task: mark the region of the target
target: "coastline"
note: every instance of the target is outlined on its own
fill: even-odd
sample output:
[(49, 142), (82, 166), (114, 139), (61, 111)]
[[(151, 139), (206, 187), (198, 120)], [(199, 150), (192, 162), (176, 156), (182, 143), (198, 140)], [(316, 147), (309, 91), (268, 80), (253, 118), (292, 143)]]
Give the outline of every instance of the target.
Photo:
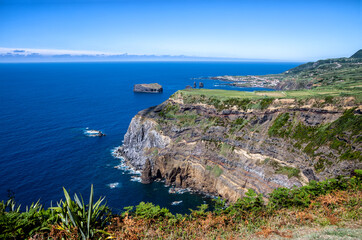
[[(142, 174), (142, 169), (138, 169), (132, 165), (128, 159), (122, 153), (123, 146), (119, 146), (112, 149), (111, 153), (113, 157), (120, 160), (120, 164), (113, 167), (121, 170), (130, 175), (132, 175), (130, 181), (136, 181), (131, 179), (136, 175), (137, 176), (141, 176)], [(154, 182), (159, 182), (164, 183), (163, 186), (170, 189), (168, 189), (168, 194), (182, 194), (186, 193), (195, 194), (199, 194), (205, 197), (212, 199), (217, 199), (217, 196), (211, 194), (207, 192), (204, 192), (200, 190), (194, 189), (190, 187), (184, 188), (174, 186), (177, 184), (173, 183), (169, 184), (165, 184), (166, 180), (167, 179), (164, 178), (160, 179), (155, 179)], [(141, 182), (141, 177), (139, 177), (139, 183), (146, 184)]]

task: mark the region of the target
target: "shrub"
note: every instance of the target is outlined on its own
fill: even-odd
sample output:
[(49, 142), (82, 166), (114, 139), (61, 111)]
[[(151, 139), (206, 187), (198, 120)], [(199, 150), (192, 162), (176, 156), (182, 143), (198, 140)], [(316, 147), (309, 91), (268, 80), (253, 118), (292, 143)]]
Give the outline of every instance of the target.
[(158, 113), (159, 115), (160, 116), (164, 118), (168, 118), (170, 119), (174, 118), (175, 113), (179, 111), (179, 106), (177, 105), (173, 105), (169, 103), (170, 104), (168, 104)]
[(324, 99), (325, 103), (329, 104), (333, 104), (333, 100), (335, 98), (332, 96), (326, 96)]
[[(360, 220), (360, 192), (362, 188), (362, 170), (356, 169), (353, 177), (339, 177), (320, 182), (312, 181), (305, 186), (293, 189), (281, 188), (276, 189), (270, 194), (268, 204), (264, 203), (263, 196), (250, 189), (245, 193), (245, 197), (238, 199), (234, 204), (226, 205), (225, 200), (216, 199), (213, 211), (207, 204), (200, 205), (188, 215), (177, 214), (173, 216), (168, 209), (142, 202), (135, 207), (126, 207), (121, 217), (113, 215), (113, 219), (106, 218), (98, 218), (98, 224), (92, 222), (92, 217), (101, 206), (102, 198), (94, 204), (92, 199), (93, 193), (93, 187), (91, 191), (90, 202), (87, 206), (75, 194), (74, 201), (70, 199), (69, 194), (64, 190), (66, 201), (56, 207), (44, 210), (39, 203), (32, 204), (25, 212), (21, 212), (14, 200), (0, 202), (0, 239), (52, 238), (57, 239), (63, 238), (68, 239), (90, 238), (95, 239), (106, 239), (173, 238), (184, 237), (188, 239), (192, 235), (182, 235), (189, 230), (194, 231), (203, 231), (202, 233), (210, 233), (214, 230), (223, 232), (228, 231), (240, 231), (240, 226), (245, 226), (250, 229), (255, 227), (259, 228), (290, 213), (297, 216), (295, 223), (299, 223), (297, 214), (302, 214), (313, 209), (321, 210), (320, 214), (315, 210), (314, 214), (330, 217), (322, 223), (331, 224), (330, 220), (337, 211), (340, 216), (356, 220)], [(85, 228), (91, 229), (89, 236), (85, 235)], [(77, 231), (81, 232), (80, 227), (84, 233), (80, 236)], [(268, 165), (271, 160), (264, 159)], [(334, 207), (341, 207), (335, 212)], [(292, 211), (284, 211), (290, 207)], [(174, 232), (180, 231), (181, 236)], [(206, 168), (213, 170), (212, 166)], [(99, 224), (102, 219), (104, 224)], [(291, 220), (290, 215), (286, 219)], [(209, 238), (206, 234), (203, 238)]]
[(256, 194), (254, 190), (250, 189), (247, 189), (249, 190), (245, 193), (245, 197), (239, 199), (233, 204), (228, 207), (224, 210), (225, 213), (232, 216), (236, 219), (241, 219), (254, 218), (260, 216), (265, 207), (262, 195), (260, 194)]
[(223, 101), (224, 104), (230, 106), (236, 106), (241, 109), (246, 110), (248, 109), (248, 106), (251, 101), (251, 100), (247, 98), (243, 99), (237, 98), (230, 98), (228, 99)]
[[(49, 224), (51, 224), (57, 221), (57, 216), (56, 218), (51, 210), (44, 210), (39, 202), (31, 204), (31, 206), (26, 208), (26, 212), (20, 212), (20, 205), (17, 206), (14, 199), (10, 198), (7, 202), (0, 202), (0, 206), (1, 210), (0, 215), (0, 239), (22, 239), (29, 238), (37, 232), (43, 230), (48, 229)], [(5, 210), (8, 209), (8, 211)]]
[(167, 208), (160, 208), (160, 206), (155, 206), (154, 204), (150, 203), (141, 202), (140, 204), (136, 206), (136, 211), (135, 209), (134, 216), (135, 216), (142, 219), (149, 219), (158, 220), (166, 218), (170, 218), (173, 217), (173, 216)]
[(269, 105), (275, 100), (272, 98), (265, 98), (261, 100), (260, 103), (260, 107), (261, 109), (265, 109), (269, 107)]
[(194, 210), (190, 209), (191, 213), (190, 216), (194, 218), (197, 218), (206, 216), (206, 211), (209, 207), (208, 204), (203, 204), (199, 206), (197, 206), (197, 210)]
[(344, 190), (357, 188), (361, 188), (361, 177), (344, 178), (346, 177), (339, 177), (335, 179), (329, 179), (321, 182), (311, 181), (308, 185), (298, 188), (291, 189), (285, 188), (280, 188), (276, 189), (269, 195), (269, 199), (268, 208), (274, 210), (283, 208), (298, 207), (307, 207), (311, 204), (311, 200), (312, 200), (321, 195), (325, 195), (337, 190)]

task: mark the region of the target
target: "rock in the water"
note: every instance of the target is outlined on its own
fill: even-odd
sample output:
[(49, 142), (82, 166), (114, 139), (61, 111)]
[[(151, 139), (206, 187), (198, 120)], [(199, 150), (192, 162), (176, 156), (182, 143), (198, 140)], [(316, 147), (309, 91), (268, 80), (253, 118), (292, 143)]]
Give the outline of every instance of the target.
[(147, 184), (152, 182), (152, 170), (151, 165), (149, 160), (147, 160), (144, 168), (142, 174), (141, 178), (142, 182), (143, 183)]
[(134, 90), (132, 91), (136, 92), (151, 93), (159, 93), (163, 92), (163, 89), (161, 85), (157, 83), (153, 83), (149, 84), (135, 84), (134, 86)]

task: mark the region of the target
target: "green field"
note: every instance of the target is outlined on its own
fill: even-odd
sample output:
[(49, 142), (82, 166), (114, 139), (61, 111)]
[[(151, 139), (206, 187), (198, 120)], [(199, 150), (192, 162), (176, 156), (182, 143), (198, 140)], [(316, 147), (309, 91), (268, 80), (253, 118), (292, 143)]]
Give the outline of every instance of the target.
[(238, 98), (259, 99), (267, 97), (274, 98), (316, 98), (320, 97), (323, 98), (329, 96), (333, 97), (342, 96), (351, 96), (355, 97), (360, 103), (362, 99), (362, 83), (355, 82), (353, 83), (343, 84), (316, 88), (312, 89), (302, 90), (276, 91), (260, 91), (250, 92), (230, 90), (208, 89), (187, 89), (179, 91), (182, 95), (193, 96), (204, 96), (208, 98), (213, 97), (218, 99), (223, 100), (230, 98)]
[[(201, 102), (205, 98), (212, 98), (220, 101), (224, 101), (231, 98), (256, 100), (264, 98), (287, 98), (298, 99), (335, 97), (342, 96), (340, 97), (353, 96), (359, 104), (362, 100), (362, 59), (354, 56), (359, 56), (360, 51), (355, 55), (350, 58), (344, 58), (320, 60), (316, 62), (311, 62), (300, 65), (285, 72), (278, 74), (272, 74), (259, 76), (265, 84), (272, 79), (279, 81), (277, 89), (283, 89), (283, 91), (260, 91), (250, 92), (230, 90), (204, 89), (187, 89), (179, 91), (183, 97), (193, 98), (187, 99), (195, 102), (197, 97)], [(234, 76), (241, 79), (235, 81), (236, 83), (241, 80), (251, 83), (255, 81), (248, 76)]]

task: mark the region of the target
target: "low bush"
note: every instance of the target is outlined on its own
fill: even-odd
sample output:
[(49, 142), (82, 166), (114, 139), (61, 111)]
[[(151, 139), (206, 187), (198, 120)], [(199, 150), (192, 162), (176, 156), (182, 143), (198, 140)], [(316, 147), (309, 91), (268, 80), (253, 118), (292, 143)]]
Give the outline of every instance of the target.
[[(273, 221), (281, 221), (280, 225), (288, 221), (292, 224), (300, 224), (306, 221), (313, 221), (322, 225), (336, 224), (341, 217), (355, 221), (361, 220), (361, 212), (362, 170), (355, 170), (352, 177), (340, 177), (320, 182), (312, 181), (306, 186), (291, 189), (283, 188), (275, 189), (269, 196), (269, 200), (266, 205), (263, 196), (250, 189), (245, 193), (245, 197), (239, 199), (233, 204), (229, 204), (219, 198), (215, 200), (214, 208), (210, 208), (207, 204), (203, 204), (189, 214), (178, 214), (174, 215), (166, 208), (162, 208), (151, 203), (142, 202), (135, 207), (126, 207), (122, 214), (110, 216), (108, 208), (101, 203), (105, 199), (101, 198), (93, 204), (93, 187), (91, 191), (89, 204), (85, 205), (82, 199), (75, 195), (73, 201), (64, 188), (65, 202), (59, 201), (58, 206), (44, 210), (39, 203), (32, 204), (25, 212), (21, 212), (19, 207), (13, 199), (0, 203), (0, 239), (24, 239), (28, 238), (45, 239), (136, 239), (144, 238), (155, 239), (164, 239), (217, 238), (221, 236), (230, 236), (240, 232), (242, 227), (250, 231), (267, 236), (272, 232), (268, 226), (275, 225)], [(279, 236), (288, 236), (278, 231), (273, 231)], [(310, 214), (312, 210), (316, 216), (315, 218)]]

